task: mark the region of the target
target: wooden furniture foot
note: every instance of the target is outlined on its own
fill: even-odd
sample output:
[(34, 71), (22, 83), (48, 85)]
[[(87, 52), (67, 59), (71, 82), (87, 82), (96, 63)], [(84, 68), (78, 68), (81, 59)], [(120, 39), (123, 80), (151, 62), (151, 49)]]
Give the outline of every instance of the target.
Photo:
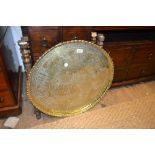
[(38, 109), (34, 107), (34, 112), (36, 116), (37, 119), (41, 119), (41, 113)]

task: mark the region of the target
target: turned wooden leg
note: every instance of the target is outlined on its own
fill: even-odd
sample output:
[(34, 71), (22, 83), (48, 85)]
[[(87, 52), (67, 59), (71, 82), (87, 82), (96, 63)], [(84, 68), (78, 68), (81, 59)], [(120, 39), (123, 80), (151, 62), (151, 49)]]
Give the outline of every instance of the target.
[(95, 44), (96, 44), (97, 38), (97, 32), (91, 32), (91, 42)]
[[(20, 50), (21, 52), (24, 65), (26, 74), (26, 78), (28, 79), (29, 74), (32, 67), (32, 63), (31, 54), (30, 47), (29, 38), (27, 37), (22, 37), (20, 41), (18, 41), (19, 47), (20, 45)], [(41, 112), (37, 109), (34, 107), (34, 111), (36, 115), (36, 118), (39, 119), (41, 118)]]
[(26, 78), (28, 78), (29, 73), (32, 67), (32, 62), (30, 49), (30, 45), (28, 37), (22, 37), (20, 41), (18, 41), (19, 47), (20, 45), (20, 50), (22, 57), (25, 69), (26, 74)]
[(104, 40), (105, 40), (105, 36), (102, 34), (97, 34), (97, 44), (101, 47), (103, 48)]
[(38, 109), (34, 107), (34, 112), (36, 116), (37, 119), (41, 119), (41, 113)]
[(98, 45), (99, 45), (102, 49), (104, 44), (105, 38), (104, 34), (99, 33), (95, 32), (91, 32), (91, 42)]

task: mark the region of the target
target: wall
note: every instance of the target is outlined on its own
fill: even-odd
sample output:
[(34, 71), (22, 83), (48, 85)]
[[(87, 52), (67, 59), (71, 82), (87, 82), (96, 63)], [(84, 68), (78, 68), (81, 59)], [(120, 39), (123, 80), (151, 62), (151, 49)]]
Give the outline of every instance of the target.
[[(18, 40), (20, 40), (22, 36), (22, 34), (21, 27), (19, 26), (9, 26), (6, 33), (4, 40), (5, 51), (5, 55), (7, 55), (6, 60), (8, 62), (7, 65), (11, 71), (17, 72), (18, 70), (18, 66), (21, 65), (22, 67), (23, 72), (24, 70), (24, 68), (21, 56), (20, 50), (18, 44)], [(1, 28), (0, 26), (1, 30), (1, 33), (4, 33), (6, 29), (6, 26), (2, 26)]]

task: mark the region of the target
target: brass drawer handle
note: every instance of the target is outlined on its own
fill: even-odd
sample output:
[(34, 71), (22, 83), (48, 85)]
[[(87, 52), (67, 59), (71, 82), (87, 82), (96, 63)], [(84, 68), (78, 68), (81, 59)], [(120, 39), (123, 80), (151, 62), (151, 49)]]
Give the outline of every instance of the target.
[(42, 44), (42, 46), (47, 48), (48, 47), (49, 47), (48, 41), (47, 41), (46, 37), (43, 37)]
[(141, 70), (140, 73), (140, 75), (143, 75), (145, 72), (145, 70)]
[(79, 38), (77, 36), (73, 36), (72, 40), (77, 40)]
[(4, 102), (4, 98), (2, 97), (0, 97), (0, 103), (3, 103)]
[(153, 54), (152, 53), (149, 53), (147, 57), (149, 61), (150, 59), (151, 61)]

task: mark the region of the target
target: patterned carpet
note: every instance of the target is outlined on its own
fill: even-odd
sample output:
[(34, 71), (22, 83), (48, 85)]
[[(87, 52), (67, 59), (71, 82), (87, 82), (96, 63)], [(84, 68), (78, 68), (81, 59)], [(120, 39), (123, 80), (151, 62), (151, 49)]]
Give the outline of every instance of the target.
[(103, 108), (101, 108), (84, 113), (83, 114), (72, 117), (68, 117), (51, 123), (49, 123), (34, 127), (35, 128), (86, 128), (135, 128), (155, 128), (155, 94), (152, 94), (154, 95), (144, 97), (140, 99), (138, 99), (134, 101), (126, 102), (119, 104)]
[[(155, 110), (154, 112), (155, 104), (155, 81), (151, 81), (149, 82), (143, 83), (122, 87), (110, 89), (108, 92), (103, 98), (100, 103), (93, 108), (87, 112), (76, 116), (67, 118), (63, 118), (53, 117), (42, 114), (41, 120), (36, 119), (34, 112), (33, 106), (32, 105), (25, 94), (26, 89), (23, 87), (23, 105), (22, 107), (23, 111), (21, 115), (17, 116), (19, 119), (19, 121), (15, 128), (17, 129), (34, 128), (155, 128), (154, 121), (155, 120), (154, 116)], [(4, 123), (6, 119), (0, 119), (0, 128), (5, 128)]]

